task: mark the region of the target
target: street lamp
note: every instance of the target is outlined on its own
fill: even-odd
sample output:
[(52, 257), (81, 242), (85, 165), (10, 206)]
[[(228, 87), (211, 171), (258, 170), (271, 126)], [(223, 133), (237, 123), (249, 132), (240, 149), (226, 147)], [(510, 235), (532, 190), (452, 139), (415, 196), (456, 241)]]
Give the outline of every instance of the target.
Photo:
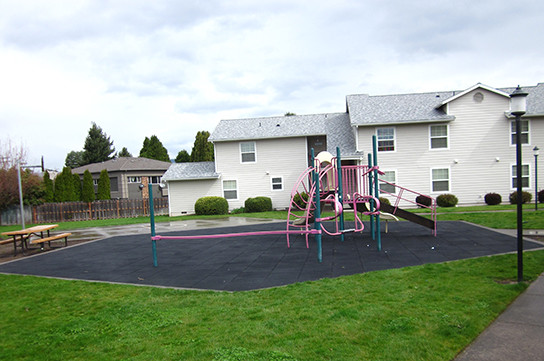
[(538, 209), (538, 165), (537, 161), (539, 154), (539, 150), (538, 146), (536, 146), (533, 148), (533, 152), (535, 160), (535, 211), (539, 210)]
[(519, 85), (510, 96), (510, 113), (515, 117), (516, 139), (516, 175), (517, 197), (517, 251), (518, 273), (517, 277), (519, 282), (523, 282), (523, 235), (522, 212), (522, 158), (521, 135), (521, 116), (526, 113), (526, 98), (528, 94), (521, 89)]

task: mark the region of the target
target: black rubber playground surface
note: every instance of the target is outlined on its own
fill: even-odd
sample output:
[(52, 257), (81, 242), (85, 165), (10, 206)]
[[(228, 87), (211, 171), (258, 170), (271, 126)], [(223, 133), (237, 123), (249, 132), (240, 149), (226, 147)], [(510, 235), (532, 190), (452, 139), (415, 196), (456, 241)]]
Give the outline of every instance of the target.
[[(287, 248), (285, 235), (277, 235), (211, 239), (205, 240), (163, 240), (157, 242), (158, 267), (153, 266), (150, 235), (131, 235), (114, 237), (48, 252), (0, 265), (0, 272), (63, 278), (185, 288), (238, 291), (265, 288), (312, 280), (342, 276), (379, 270), (483, 256), (516, 251), (517, 245), (516, 238), (466, 223), (442, 221), (438, 225), (438, 236), (434, 237), (428, 229), (408, 222), (390, 224), (388, 234), (382, 233), (382, 251), (378, 252), (375, 241), (371, 240), (368, 224), (363, 233), (347, 233), (343, 242), (337, 237), (323, 236), (323, 263), (317, 262), (317, 249), (313, 236), (310, 236), (310, 248), (306, 250), (304, 236), (291, 236), (291, 248)], [(247, 226), (195, 230), (175, 233), (178, 235), (249, 232), (285, 229), (285, 223), (268, 223)], [(541, 248), (541, 244), (524, 240), (524, 249)]]

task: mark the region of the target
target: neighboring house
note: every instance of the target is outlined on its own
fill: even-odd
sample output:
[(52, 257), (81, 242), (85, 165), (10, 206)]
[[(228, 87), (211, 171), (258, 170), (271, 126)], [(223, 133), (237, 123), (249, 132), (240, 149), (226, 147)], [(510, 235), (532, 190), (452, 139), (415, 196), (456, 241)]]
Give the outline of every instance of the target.
[[(376, 134), (378, 149), (378, 165), (385, 174), (380, 178), (409, 189), (435, 197), (444, 193), (454, 193), (462, 204), (481, 204), (486, 193), (498, 192), (506, 203), (510, 193), (515, 191), (515, 144), (513, 130), (514, 119), (509, 115), (510, 96), (515, 87), (498, 89), (481, 84), (477, 84), (465, 90), (383, 96), (351, 95), (346, 96), (346, 113), (339, 113), (230, 120), (222, 120), (210, 136), (215, 148), (215, 163), (202, 163), (183, 166), (174, 164), (166, 173), (164, 178), (169, 186), (171, 215), (193, 213), (195, 200), (206, 195), (222, 196), (228, 199), (230, 209), (242, 207), (247, 197), (270, 196), (275, 208), (289, 207), (291, 189), (302, 172), (307, 168), (310, 149), (314, 148), (316, 154), (323, 149), (336, 155), (336, 147), (340, 147), (343, 164), (367, 164), (367, 154), (372, 152), (372, 136)], [(527, 113), (522, 119), (523, 157), (523, 185), (526, 190), (535, 194), (533, 150), (536, 145), (544, 146), (544, 82), (536, 86), (523, 88), (527, 93)], [(385, 185), (384, 190), (393, 191), (392, 187)], [(542, 170), (540, 166), (539, 178), (544, 179)]]
[(153, 193), (155, 198), (163, 196), (159, 186), (162, 176), (172, 163), (145, 158), (135, 157), (120, 157), (105, 162), (89, 164), (72, 170), (73, 173), (78, 174), (82, 177), (85, 170), (89, 170), (93, 178), (96, 192), (99, 177), (102, 170), (107, 170), (110, 179), (111, 199), (140, 199), (144, 196), (147, 197), (147, 191), (142, 192), (139, 188), (140, 184), (148, 185), (149, 183), (153, 184)]

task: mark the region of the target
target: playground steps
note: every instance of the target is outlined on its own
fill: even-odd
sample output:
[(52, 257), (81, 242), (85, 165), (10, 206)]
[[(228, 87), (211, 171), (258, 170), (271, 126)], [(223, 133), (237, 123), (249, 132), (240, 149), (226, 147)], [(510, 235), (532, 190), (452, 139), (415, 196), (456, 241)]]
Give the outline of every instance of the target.
[(421, 216), (416, 214), (397, 207), (397, 208), (387, 204), (381, 203), (380, 207), (380, 211), (386, 212), (420, 225), (435, 230), (435, 222), (432, 220)]

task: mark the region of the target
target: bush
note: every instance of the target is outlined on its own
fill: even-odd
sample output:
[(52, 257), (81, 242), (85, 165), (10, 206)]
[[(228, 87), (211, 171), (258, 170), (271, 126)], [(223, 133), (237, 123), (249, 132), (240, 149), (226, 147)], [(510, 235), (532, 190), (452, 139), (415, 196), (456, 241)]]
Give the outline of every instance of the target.
[(294, 203), (301, 209), (304, 210), (306, 209), (306, 205), (308, 201), (309, 196), (308, 195), (306, 192), (301, 192), (303, 193), (297, 193), (293, 198)]
[(420, 195), (416, 197), (416, 202), (418, 206), (419, 207), (421, 208), (426, 207), (430, 207), (432, 204), (432, 198), (422, 195)]
[(259, 196), (261, 197), (250, 198), (246, 199), (244, 206), (246, 211), (246, 212), (250, 213), (257, 212), (261, 212), (272, 211), (272, 202), (270, 198), (269, 197)]
[(244, 207), (241, 207), (239, 208), (234, 209), (229, 213), (234, 214), (242, 214), (246, 212)]
[(388, 199), (384, 197), (379, 197), (379, 200), (380, 204), (385, 204), (389, 205), (391, 204), (389, 200), (390, 199)]
[(544, 190), (542, 190), (538, 192), (538, 202), (540, 203), (544, 203)]
[(228, 213), (228, 202), (225, 198), (213, 196), (209, 196), (207, 197), (203, 197), (198, 199), (195, 204), (194, 208), (197, 215), (220, 215)]
[[(532, 198), (532, 194), (528, 192), (524, 191), (522, 191), (522, 203), (527, 203), (531, 202)], [(513, 191), (509, 196), (509, 200), (511, 204), (517, 204), (517, 191)]]
[(489, 205), (497, 205), (501, 203), (502, 202), (502, 198), (500, 194), (494, 193), (489, 193), (485, 195), (484, 199), (486, 204)]
[(457, 205), (458, 201), (457, 197), (455, 195), (451, 194), (442, 194), (437, 197), (437, 205), (440, 207), (453, 207)]

